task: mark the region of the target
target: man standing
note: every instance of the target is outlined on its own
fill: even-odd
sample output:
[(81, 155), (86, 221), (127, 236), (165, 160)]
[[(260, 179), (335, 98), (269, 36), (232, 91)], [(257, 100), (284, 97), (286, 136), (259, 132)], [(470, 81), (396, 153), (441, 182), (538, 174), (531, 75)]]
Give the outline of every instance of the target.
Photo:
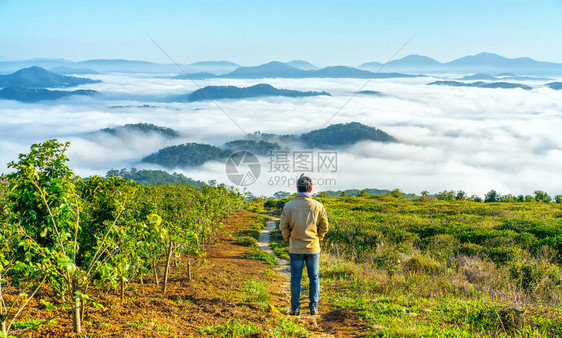
[(312, 180), (308, 177), (301, 175), (297, 182), (297, 194), (295, 199), (284, 206), (280, 222), (280, 226), (284, 239), (290, 243), (289, 251), (291, 274), (291, 309), (289, 314), (297, 316), (300, 314), (300, 303), (301, 283), (303, 268), (306, 263), (309, 280), (309, 306), (311, 315), (318, 315), (319, 285), (319, 266), (320, 242), (328, 230), (328, 222), (325, 208), (321, 203), (312, 199)]

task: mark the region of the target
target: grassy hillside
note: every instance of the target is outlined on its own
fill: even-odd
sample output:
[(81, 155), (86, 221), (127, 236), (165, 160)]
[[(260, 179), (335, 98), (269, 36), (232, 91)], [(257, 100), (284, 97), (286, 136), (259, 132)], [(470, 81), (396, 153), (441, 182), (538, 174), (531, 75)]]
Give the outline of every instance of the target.
[[(362, 197), (317, 197), (327, 208), (331, 228), (324, 241), (321, 265), (322, 295), (339, 307), (359, 313), (373, 334), (391, 336), (434, 336), (439, 334), (449, 336), (562, 336), (562, 297), (560, 265), (562, 261), (562, 204), (541, 202), (503, 202), (487, 203), (462, 200), (445, 201), (430, 197), (405, 198), (396, 194)], [(277, 232), (273, 246), (280, 255), (288, 249)], [(287, 200), (268, 201), (265, 205), (279, 208)]]

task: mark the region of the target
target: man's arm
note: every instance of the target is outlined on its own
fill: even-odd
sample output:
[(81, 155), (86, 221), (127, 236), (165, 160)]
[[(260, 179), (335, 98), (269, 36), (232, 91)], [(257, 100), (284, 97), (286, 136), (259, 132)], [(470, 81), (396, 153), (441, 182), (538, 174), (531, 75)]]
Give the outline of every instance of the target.
[(283, 209), (280, 222), (280, 229), (282, 232), (283, 238), (288, 242), (290, 238), (290, 236), (291, 230), (289, 225), (288, 220), (285, 214), (285, 210)]
[(322, 206), (321, 210), (321, 214), (317, 225), (317, 232), (319, 240), (323, 240), (324, 236), (328, 231), (329, 226), (328, 222), (327, 215), (325, 208)]

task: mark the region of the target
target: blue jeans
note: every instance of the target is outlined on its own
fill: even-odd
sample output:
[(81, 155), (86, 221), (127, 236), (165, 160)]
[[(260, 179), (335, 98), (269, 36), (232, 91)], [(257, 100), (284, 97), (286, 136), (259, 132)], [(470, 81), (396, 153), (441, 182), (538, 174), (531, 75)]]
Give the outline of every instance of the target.
[(301, 282), (304, 265), (306, 264), (309, 280), (309, 308), (318, 308), (319, 292), (319, 259), (320, 253), (310, 254), (295, 254), (289, 253), (290, 258), (291, 278), (290, 284), (291, 288), (291, 307), (293, 310), (301, 308), (300, 307)]

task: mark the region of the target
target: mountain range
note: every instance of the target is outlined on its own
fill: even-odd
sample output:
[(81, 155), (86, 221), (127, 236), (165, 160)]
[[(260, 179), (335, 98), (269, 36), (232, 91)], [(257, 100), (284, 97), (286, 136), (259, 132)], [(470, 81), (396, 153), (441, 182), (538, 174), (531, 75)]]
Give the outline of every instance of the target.
[[(510, 72), (520, 74), (550, 75), (555, 74), (562, 74), (562, 63), (545, 62), (537, 61), (528, 57), (512, 58), (505, 57), (492, 53), (483, 52), (475, 55), (466, 56), (449, 62), (442, 63), (429, 57), (417, 55), (412, 55), (396, 60), (390, 62), (384, 66), (383, 71), (415, 72), (424, 73), (454, 73), (461, 74)], [(373, 71), (379, 70), (382, 64), (378, 62), (370, 62), (359, 65), (358, 68)]]
[(480, 81), (469, 83), (470, 82), (448, 81), (435, 81), (428, 84), (429, 85), (441, 85), (459, 87), (466, 87), (489, 88), (493, 88), (491, 89), (500, 88), (507, 89), (520, 88), (526, 90), (530, 90), (533, 88), (524, 84), (505, 82), (486, 82)]
[[(373, 72), (394, 72), (416, 74), (424, 73), (434, 74), (451, 73), (460, 74), (489, 73), (494, 74), (507, 72), (511, 73), (529, 75), (562, 75), (562, 63), (546, 62), (538, 61), (527, 57), (513, 58), (504, 57), (493, 53), (484, 52), (474, 55), (465, 56), (448, 62), (440, 62), (430, 57), (418, 55), (410, 55), (390, 62), (381, 69), (383, 62), (370, 62), (359, 65), (356, 69)], [(4, 73), (13, 72), (19, 69), (34, 66), (46, 68), (64, 67), (77, 69), (82, 68), (87, 68), (97, 72), (133, 72), (156, 73), (179, 73), (178, 67), (174, 64), (164, 64), (145, 61), (114, 59), (98, 59), (75, 62), (63, 59), (54, 59), (37, 58), (21, 61), (10, 61), (0, 60), (0, 72)], [(199, 73), (209, 73), (215, 75), (223, 75), (232, 73), (239, 68), (256, 68), (254, 67), (242, 67), (235, 63), (227, 61), (202, 61), (193, 63), (179, 65), (184, 71), (190, 74)], [(283, 77), (304, 77), (302, 72), (323, 70), (305, 60), (294, 60), (283, 64), (292, 68), (280, 69), (276, 70), (290, 73)], [(242, 69), (242, 74), (252, 70), (250, 69)], [(313, 77), (323, 77), (322, 72)], [(238, 72), (231, 76), (242, 76)]]
[(89, 84), (101, 82), (102, 81), (85, 78), (56, 74), (40, 67), (32, 66), (32, 67), (21, 69), (9, 75), (0, 75), (0, 87), (37, 88), (54, 88), (71, 87), (85, 84)]
[[(288, 64), (276, 61), (252, 67), (240, 67), (230, 73), (219, 75), (206, 73), (182, 74), (175, 76), (176, 79), (183, 79), (190, 78), (194, 79), (211, 78), (244, 79), (284, 78), (381, 78), (407, 78), (416, 77), (422, 75), (413, 75), (398, 73), (374, 73), (370, 71), (344, 66), (333, 66), (317, 69), (306, 70), (292, 66)], [(303, 60), (295, 61), (297, 65), (304, 66)]]
[(265, 96), (305, 97), (323, 95), (330, 96), (328, 92), (302, 91), (283, 89), (279, 89), (267, 84), (258, 84), (250, 87), (222, 86), (207, 86), (195, 91), (187, 97), (187, 101), (191, 102), (214, 99), (229, 99), (248, 98)]
[(298, 146), (298, 149), (334, 149), (351, 145), (361, 141), (390, 142), (397, 142), (397, 139), (383, 131), (357, 122), (343, 124), (336, 124), (320, 129), (297, 135), (281, 135), (261, 133), (257, 132), (248, 136), (246, 140), (234, 140), (226, 143), (220, 147), (207, 144), (195, 143), (187, 143), (164, 148), (144, 158), (141, 162), (157, 164), (167, 168), (198, 166), (210, 160), (220, 161), (224, 160), (234, 152), (241, 150), (250, 151), (258, 155), (265, 156), (271, 151), (282, 150), (288, 150), (293, 146)]
[(56, 100), (65, 97), (76, 95), (83, 95), (88, 96), (96, 94), (96, 91), (92, 90), (77, 90), (71, 91), (51, 90), (40, 88), (28, 88), (8, 87), (6, 88), (0, 89), (0, 99), (14, 100), (22, 102), (29, 103), (37, 102), (45, 100)]

